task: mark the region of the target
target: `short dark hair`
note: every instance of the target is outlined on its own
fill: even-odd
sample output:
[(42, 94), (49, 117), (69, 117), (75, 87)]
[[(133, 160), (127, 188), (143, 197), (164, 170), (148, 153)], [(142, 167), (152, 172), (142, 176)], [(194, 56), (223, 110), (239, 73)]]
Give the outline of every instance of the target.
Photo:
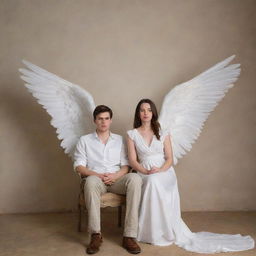
[(110, 115), (110, 119), (112, 119), (113, 113), (111, 109), (107, 106), (103, 105), (98, 105), (95, 109), (93, 113), (94, 120), (96, 120), (97, 115), (101, 113), (108, 112)]

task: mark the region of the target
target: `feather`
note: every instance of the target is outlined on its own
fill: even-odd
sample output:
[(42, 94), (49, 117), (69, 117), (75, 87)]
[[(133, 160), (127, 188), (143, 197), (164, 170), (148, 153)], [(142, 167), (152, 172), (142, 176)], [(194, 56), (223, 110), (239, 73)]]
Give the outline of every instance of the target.
[(61, 145), (64, 149), (66, 153), (73, 157), (74, 149), (79, 138), (83, 135), (91, 131), (93, 122), (92, 117), (92, 113), (95, 107), (95, 104), (92, 95), (77, 85), (71, 83), (37, 66), (27, 61), (23, 60), (23, 62), (28, 69), (22, 68), (18, 70), (22, 73), (21, 79), (26, 82), (25, 85), (30, 93), (34, 96), (52, 118), (51, 121), (51, 125), (56, 128), (58, 139), (62, 140)]
[(233, 83), (237, 80), (240, 73), (240, 64), (228, 64), (234, 59), (235, 54), (212, 67), (189, 81), (176, 86), (165, 96), (161, 109), (159, 117), (159, 121), (163, 130), (168, 130), (170, 133), (172, 141), (173, 154), (174, 164), (189, 151), (191, 150), (192, 144), (196, 141), (200, 134), (204, 124), (209, 115), (223, 98), (229, 89), (233, 87)]

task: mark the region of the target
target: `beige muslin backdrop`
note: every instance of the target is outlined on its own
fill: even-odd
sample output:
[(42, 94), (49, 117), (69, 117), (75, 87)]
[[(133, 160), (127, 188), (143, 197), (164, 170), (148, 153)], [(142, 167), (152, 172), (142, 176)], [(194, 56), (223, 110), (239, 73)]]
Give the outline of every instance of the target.
[(192, 149), (175, 168), (179, 183), (182, 210), (256, 210), (255, 195), (256, 165), (255, 156), (256, 148), (255, 131), (256, 85), (256, 60), (255, 47), (256, 1), (252, 0), (132, 0), (61, 0), (2, 0), (0, 4), (0, 120), (0, 213), (64, 211), (75, 210), (79, 180), (73, 171), (71, 161), (61, 149), (53, 127), (49, 123), (50, 117), (27, 91), (19, 77), (18, 68), (22, 67), (21, 59), (26, 59), (88, 90), (94, 97), (96, 104), (107, 104), (114, 110), (113, 132), (124, 134), (132, 125), (134, 110), (138, 100), (144, 97), (151, 98), (160, 110), (164, 95), (177, 84), (190, 79), (219, 61), (233, 54), (237, 55), (235, 61), (242, 64), (242, 74), (235, 86), (227, 95), (207, 121), (200, 137)]

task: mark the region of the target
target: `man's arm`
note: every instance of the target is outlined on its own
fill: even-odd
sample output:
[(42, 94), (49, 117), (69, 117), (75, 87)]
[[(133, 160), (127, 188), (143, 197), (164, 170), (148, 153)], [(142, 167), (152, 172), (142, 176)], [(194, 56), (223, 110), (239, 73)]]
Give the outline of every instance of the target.
[(99, 177), (106, 185), (110, 185), (114, 183), (117, 180), (123, 176), (128, 173), (129, 167), (127, 166), (122, 166), (119, 171), (118, 171), (114, 173), (106, 173), (104, 174), (98, 173), (88, 169), (89, 168), (79, 165), (81, 166), (77, 166), (75, 170), (81, 175), (84, 176), (89, 176), (93, 175)]
[(129, 169), (128, 163), (129, 164), (127, 156), (127, 149), (124, 141), (122, 137), (122, 143), (120, 155), (120, 166), (121, 166), (120, 170), (114, 173), (103, 174), (105, 178), (103, 180), (105, 184), (110, 185), (114, 183), (115, 181), (123, 176), (128, 173)]
[(103, 174), (100, 174), (94, 171), (87, 168), (87, 156), (85, 139), (81, 137), (78, 142), (74, 153), (74, 170), (79, 174), (82, 176), (89, 176), (93, 175), (97, 176), (102, 179), (104, 178)]
[(88, 169), (88, 168), (81, 165), (80, 165), (76, 167), (75, 170), (78, 173), (83, 176), (90, 176), (92, 175), (97, 176), (102, 179), (104, 178), (104, 174), (98, 173), (94, 171)]

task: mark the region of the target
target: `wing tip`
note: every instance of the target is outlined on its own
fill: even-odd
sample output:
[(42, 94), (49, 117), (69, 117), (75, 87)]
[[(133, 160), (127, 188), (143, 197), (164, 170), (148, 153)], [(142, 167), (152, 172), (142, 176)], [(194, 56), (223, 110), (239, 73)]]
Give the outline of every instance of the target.
[(223, 62), (227, 64), (224, 66), (226, 66), (233, 60), (235, 60), (233, 59), (237, 56), (234, 54), (226, 58)]
[(30, 63), (30, 62), (24, 59), (22, 59), (22, 63), (26, 65), (29, 65)]

